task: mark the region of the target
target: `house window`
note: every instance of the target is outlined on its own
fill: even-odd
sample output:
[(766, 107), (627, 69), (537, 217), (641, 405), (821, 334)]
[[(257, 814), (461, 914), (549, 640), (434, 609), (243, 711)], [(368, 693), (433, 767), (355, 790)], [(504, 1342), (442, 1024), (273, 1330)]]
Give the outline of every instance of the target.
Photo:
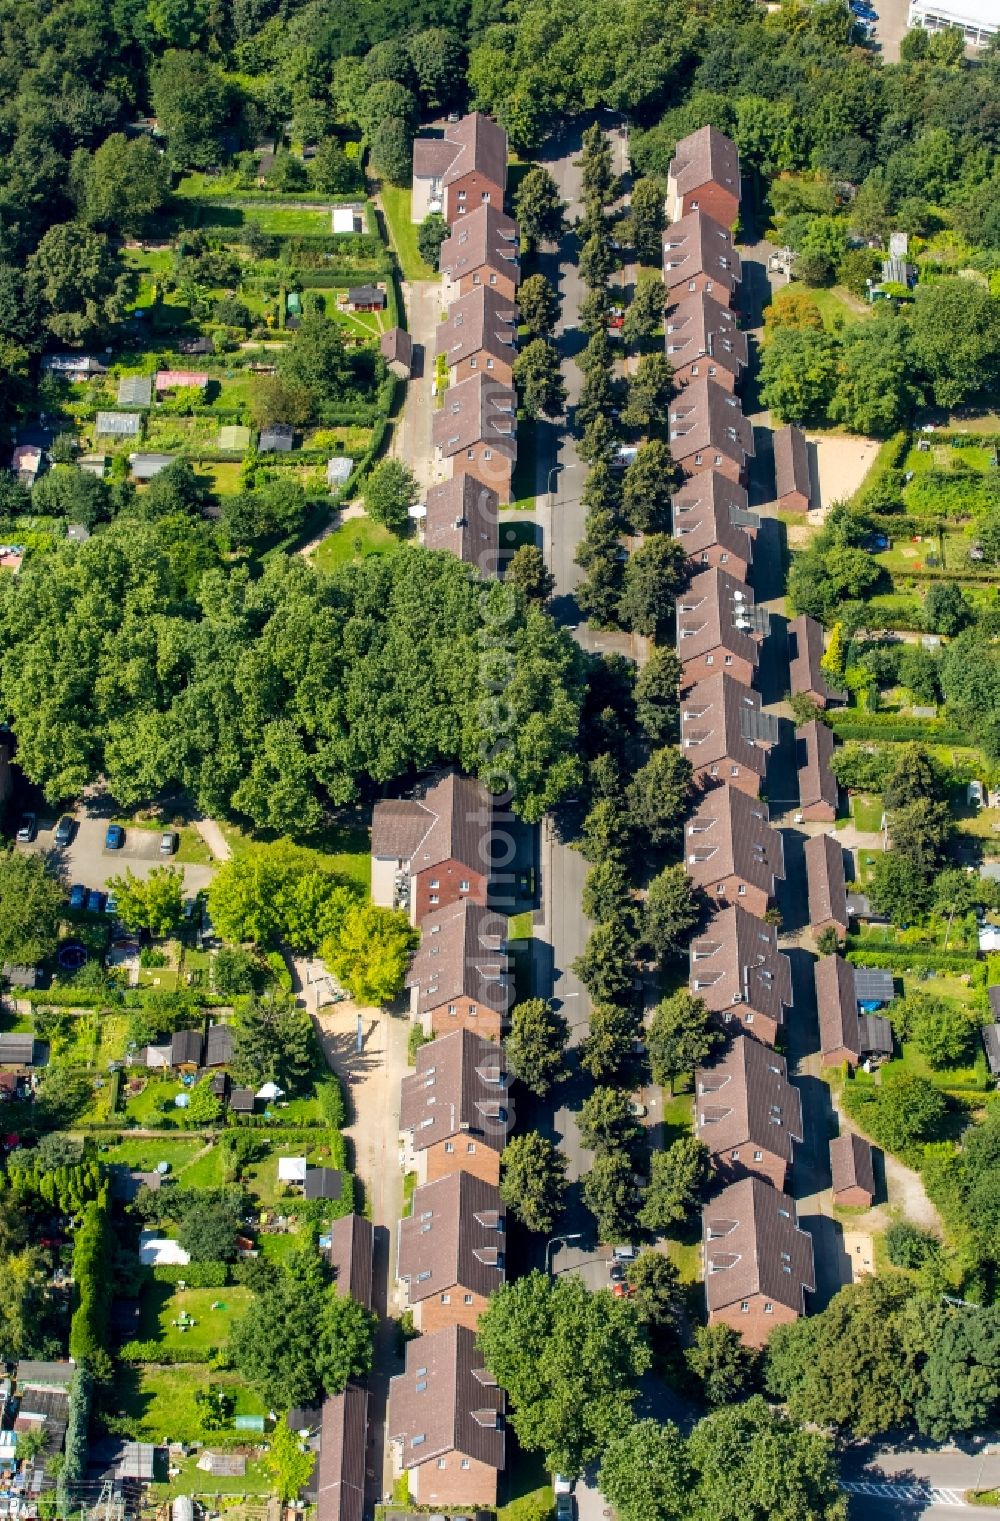
[(445, 1142), (445, 1150), (446, 1154), (450, 1154), (454, 1153), (454, 1145), (451, 1141)]
[(695, 455), (695, 464), (698, 465), (702, 464), (703, 457), (700, 453)]
[(467, 1145), (467, 1154), (475, 1154), (476, 1150), (476, 1144), (473, 1142), (469, 1142)]
[(716, 454), (714, 458), (714, 462), (715, 466), (722, 466), (722, 455)]
[(467, 1305), (471, 1305), (473, 1302), (473, 1294), (466, 1294), (464, 1297), (464, 1303)]
[(495, 286), (497, 282), (497, 277), (495, 274), (491, 274), (489, 282), (491, 286)]
[(459, 201), (465, 201), (467, 192), (461, 189), (458, 193), (458, 197)]
[(746, 888), (745, 884), (740, 884), (738, 888), (738, 895), (742, 896), (746, 894)]
[(460, 1467), (464, 1470), (468, 1470), (471, 1465), (469, 1459), (463, 1458), (461, 1461)]
[(477, 359), (473, 357), (469, 360), (470, 369), (474, 370), (478, 368), (478, 363)]
[(690, 372), (692, 376), (697, 376), (699, 373), (699, 369), (698, 365), (692, 365)]
[(470, 1004), (469, 1009), (469, 1015), (475, 1017), (478, 1012), (478, 1006), (475, 1004)]
[(448, 1006), (447, 1011), (450, 1016), (456, 1016), (458, 1012), (458, 1008), (456, 1004), (450, 1003)]
[(724, 564), (727, 563), (729, 558), (728, 553), (722, 553), (720, 556), (720, 563)]
[(705, 657), (705, 661), (706, 665), (714, 665), (714, 655), (710, 654)]
[(718, 766), (714, 765), (710, 767), (710, 776), (718, 776)]
[(450, 1293), (442, 1293), (440, 1297), (440, 1302), (443, 1304), (450, 1304)]
[(692, 280), (688, 282), (688, 291), (696, 291), (696, 281)]
[(426, 1438), (426, 1434), (416, 1434), (411, 1441), (411, 1447), (416, 1447), (424, 1444)]
[(494, 361), (491, 359), (487, 359), (487, 370), (492, 370), (494, 367)]
[(730, 1154), (730, 1159), (734, 1161), (739, 1161), (740, 1153), (739, 1149), (733, 1149)]
[(763, 1153), (759, 1150), (755, 1150), (753, 1154), (753, 1158), (755, 1162), (761, 1162), (763, 1159)]
[(773, 1314), (773, 1304), (767, 1301), (764, 1306), (764, 1314)]
[(725, 882), (723, 882), (718, 884), (716, 891), (718, 896), (722, 897), (726, 896), (726, 891), (727, 891)]
[(717, 374), (717, 369), (715, 365), (711, 365), (709, 369), (709, 376), (714, 378)]
[(738, 777), (739, 773), (739, 768), (736, 766), (731, 766), (731, 777)]
[(439, 895), (433, 893), (429, 895), (429, 903), (432, 905), (437, 905), (439, 902)]
[(446, 1468), (446, 1459), (441, 1458), (437, 1460), (437, 1467), (440, 1471)]
[(741, 1313), (749, 1313), (750, 1306), (748, 1301), (742, 1301), (740, 1307)]
[(459, 881), (459, 890), (467, 893), (470, 889), (471, 885), (470, 879), (463, 879)]
[(478, 273), (473, 275), (473, 284), (477, 286), (481, 284), (481, 277)]
[(730, 655), (726, 655), (724, 658), (724, 664), (727, 666), (731, 666), (733, 663), (733, 657)]
[(754, 1016), (753, 1012), (748, 1012), (745, 1016), (745, 1024), (749, 1025), (754, 1022)]
[(693, 199), (690, 204), (690, 209), (695, 210), (699, 209), (700, 203), (697, 199)]
[(439, 888), (440, 884), (440, 879), (431, 879), (428, 884), (431, 889), (435, 889)]
[(483, 456), (484, 460), (492, 460), (492, 451), (489, 449), (485, 449)]
[(467, 458), (471, 460), (475, 458), (475, 451), (471, 448), (467, 450)]

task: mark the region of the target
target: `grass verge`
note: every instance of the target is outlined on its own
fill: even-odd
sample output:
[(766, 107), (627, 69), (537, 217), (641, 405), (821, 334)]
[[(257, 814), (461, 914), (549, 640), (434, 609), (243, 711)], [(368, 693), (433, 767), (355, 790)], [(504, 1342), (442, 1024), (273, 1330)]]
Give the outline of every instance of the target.
[(382, 184), (380, 195), (390, 243), (396, 253), (404, 279), (408, 281), (435, 280), (437, 276), (420, 255), (417, 243), (418, 226), (411, 222), (411, 191), (409, 187), (400, 187)]

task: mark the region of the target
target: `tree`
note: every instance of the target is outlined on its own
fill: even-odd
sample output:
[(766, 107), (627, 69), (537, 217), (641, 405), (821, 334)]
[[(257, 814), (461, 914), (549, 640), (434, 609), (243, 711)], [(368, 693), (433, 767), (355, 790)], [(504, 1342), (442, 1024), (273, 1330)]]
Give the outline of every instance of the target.
[(824, 332), (782, 326), (776, 330), (762, 351), (760, 376), (762, 401), (781, 422), (805, 423), (823, 420), (827, 413), (836, 380), (836, 340)]
[(492, 1296), (479, 1324), (479, 1342), (487, 1367), (509, 1395), (512, 1424), (523, 1448), (541, 1453), (547, 1469), (575, 1477), (604, 1451), (611, 1439), (629, 1430), (637, 1380), (650, 1364), (650, 1354), (633, 1306), (603, 1290), (592, 1293), (580, 1279), (566, 1274), (552, 1281), (537, 1270), (503, 1286)]
[(314, 408), (321, 410), (324, 404), (338, 399), (346, 393), (351, 383), (351, 369), (344, 344), (341, 327), (320, 312), (306, 313), (291, 341), (283, 346), (279, 358), (279, 377), (289, 386), (302, 388), (311, 396)]
[(508, 1060), (515, 1075), (534, 1093), (544, 1097), (564, 1073), (564, 1050), (569, 1034), (568, 1022), (543, 999), (530, 999), (515, 1005), (511, 1013), (511, 1027), (505, 1045)]
[(893, 853), (907, 860), (926, 878), (930, 876), (943, 854), (954, 827), (953, 819), (947, 804), (928, 798), (919, 798), (914, 801), (891, 811), (888, 816), (888, 824)]
[(973, 615), (971, 607), (958, 585), (953, 582), (932, 582), (925, 595), (922, 613), (922, 621), (926, 630), (950, 637), (958, 634), (972, 621)]
[(332, 972), (358, 1003), (371, 1006), (380, 1006), (391, 1002), (402, 991), (410, 954), (418, 942), (418, 935), (403, 912), (355, 901), (347, 911), (339, 930), (322, 945), (323, 957)]
[(510, 559), (504, 574), (505, 583), (511, 584), (518, 588), (527, 600), (541, 607), (548, 603), (555, 589), (555, 576), (546, 568), (542, 551), (532, 544), (522, 544)]
[(292, 1257), (273, 1284), (254, 1296), (243, 1318), (233, 1327), (228, 1348), (237, 1369), (273, 1408), (280, 1409), (317, 1402), (325, 1394), (341, 1393), (350, 1377), (363, 1377), (371, 1367), (375, 1318), (357, 1301), (336, 1291), (319, 1256), (311, 1247)]
[(643, 543), (630, 557), (626, 566), (620, 610), (623, 623), (634, 631), (661, 642), (673, 613), (675, 597), (683, 582), (686, 571), (686, 556), (682, 543), (666, 534), (656, 533), (648, 536)]
[(170, 163), (176, 169), (207, 169), (218, 163), (221, 156), (221, 139), (228, 108), (228, 91), (220, 71), (201, 54), (169, 49), (159, 58), (150, 71), (150, 98), (160, 129), (167, 138)]
[(35, 966), (53, 955), (56, 947), (60, 917), (63, 905), (63, 891), (58, 880), (50, 870), (43, 856), (6, 850), (0, 853), (0, 964)]
[(931, 998), (921, 1000), (919, 1009), (912, 1021), (911, 1032), (913, 1041), (933, 1069), (959, 1066), (970, 1054), (976, 1027), (962, 1007)]
[(216, 1124), (223, 1116), (223, 1103), (212, 1091), (212, 1078), (206, 1075), (188, 1093), (189, 1102), (184, 1117), (192, 1124), (198, 1126), (208, 1126)]
[(629, 818), (633, 828), (641, 838), (655, 849), (665, 846), (677, 838), (682, 817), (689, 798), (692, 772), (690, 763), (680, 751), (668, 746), (654, 751), (647, 762), (635, 773), (626, 793)]
[(525, 174), (514, 197), (514, 214), (529, 248), (534, 249), (544, 242), (557, 242), (563, 233), (565, 207), (553, 177), (546, 168), (535, 165)]
[(648, 1327), (654, 1339), (658, 1333), (662, 1340), (665, 1333), (676, 1336), (685, 1318), (685, 1291), (675, 1264), (663, 1253), (652, 1249), (641, 1253), (627, 1268), (627, 1281), (633, 1292), (633, 1299), (640, 1321)]
[(691, 881), (683, 866), (675, 864), (664, 868), (652, 879), (647, 890), (641, 927), (641, 940), (662, 964), (678, 954), (684, 946), (688, 934), (698, 921), (699, 911)]
[(552, 335), (559, 313), (559, 299), (552, 285), (544, 275), (537, 273), (526, 278), (519, 289), (517, 297), (521, 320), (532, 334), (541, 338), (547, 338)]
[(315, 1462), (315, 1453), (304, 1444), (298, 1433), (290, 1429), (286, 1416), (282, 1416), (271, 1433), (268, 1449), (263, 1460), (263, 1466), (272, 1479), (274, 1491), (284, 1505), (297, 1499), (301, 1490), (310, 1478)]
[[(657, 272), (652, 274), (642, 273), (637, 279), (632, 300), (626, 309), (622, 330), (623, 341), (628, 344), (639, 344), (643, 340), (662, 334), (666, 297), (662, 276)], [(640, 427), (644, 425), (642, 418), (657, 415), (669, 398), (672, 372), (663, 353), (642, 356), (660, 361), (655, 371), (649, 370), (644, 383), (637, 377), (630, 389), (630, 407), (639, 420), (631, 424)], [(638, 369), (641, 376), (642, 364)], [(636, 392), (633, 402), (633, 388)]]
[(663, 354), (654, 352), (641, 355), (635, 372), (629, 377), (626, 407), (622, 411), (623, 421), (629, 426), (648, 432), (664, 431), (667, 422), (669, 401), (673, 391), (673, 373), (671, 367)]
[(583, 952), (573, 963), (573, 970), (587, 989), (593, 1001), (613, 1003), (625, 1000), (631, 991), (634, 973), (635, 939), (631, 926), (620, 915), (616, 919), (594, 926)]
[(607, 239), (597, 234), (586, 240), (581, 246), (578, 257), (578, 269), (581, 280), (588, 288), (593, 289), (606, 286), (616, 266), (615, 256)]
[(721, 1033), (709, 1024), (708, 1012), (703, 1000), (692, 997), (686, 990), (681, 990), (658, 1003), (647, 1031), (647, 1045), (654, 1082), (672, 1086), (674, 1078), (690, 1072), (707, 1061), (722, 1039)]
[(406, 41), (419, 93), (425, 107), (433, 112), (447, 107), (460, 96), (465, 74), (465, 51), (460, 33), (449, 26), (433, 26), (417, 33)]
[(595, 123), (583, 131), (583, 149), (580, 163), (582, 167), (582, 191), (584, 199), (606, 205), (613, 199), (612, 193), (616, 185), (610, 142), (600, 124)]
[(908, 324), (884, 308), (870, 320), (849, 325), (840, 336), (836, 365), (836, 380), (829, 404), (829, 416), (853, 432), (884, 437), (903, 426), (921, 399), (920, 389), (912, 383), (913, 362)]
[(693, 1343), (684, 1354), (689, 1368), (700, 1383), (704, 1400), (710, 1406), (732, 1405), (745, 1397), (753, 1383), (757, 1362), (756, 1353), (745, 1345), (735, 1329), (725, 1324), (700, 1325), (695, 1329)]
[(364, 486), (364, 496), (366, 511), (373, 520), (399, 534), (407, 528), (409, 507), (415, 501), (418, 491), (416, 479), (412, 472), (398, 459), (385, 459), (379, 463), (368, 477)]
[(534, 1130), (510, 1139), (502, 1155), (500, 1191), (505, 1204), (511, 1209), (528, 1229), (546, 1235), (551, 1232), (563, 1206), (566, 1189), (566, 1159), (553, 1143)]
[(872, 875), (868, 885), (868, 894), (873, 907), (887, 916), (894, 925), (905, 927), (922, 918), (928, 909), (930, 901), (930, 888), (923, 871), (910, 859), (893, 851), (877, 854)]
[(271, 844), (257, 845), (221, 865), (209, 887), (208, 901), (211, 918), (222, 939), (237, 944), (248, 942), (271, 947), (285, 941), (299, 951), (314, 952), (324, 940), (338, 932), (348, 908), (358, 895), (331, 866), (327, 858), (282, 839)]
[(290, 1094), (300, 1091), (313, 1071), (316, 1056), (312, 1026), (307, 1013), (297, 1007), (292, 999), (276, 993), (252, 997), (239, 1012), (234, 1029), (234, 1053), (230, 1071), (236, 1080), (256, 1089), (267, 1081), (273, 1081)]
[(107, 885), (116, 900), (116, 915), (129, 930), (147, 929), (154, 938), (161, 938), (169, 934), (179, 926), (183, 918), (183, 905), (184, 874), (182, 869), (161, 865), (153, 868), (146, 879), (135, 877), (128, 868), (125, 875), (109, 879)]
[(642, 1126), (631, 1112), (631, 1098), (627, 1092), (618, 1087), (596, 1086), (581, 1105), (578, 1117), (578, 1128), (583, 1145), (594, 1151), (625, 1151), (636, 1145), (641, 1135)]
[(612, 1506), (619, 1521), (684, 1521), (689, 1513), (690, 1473), (684, 1441), (673, 1423), (660, 1424), (652, 1420), (643, 1420), (633, 1424), (627, 1433), (611, 1442), (602, 1457), (598, 1480), (601, 1493)]
[(591, 1011), (588, 1034), (581, 1051), (581, 1065), (596, 1082), (612, 1080), (619, 1076), (631, 1057), (634, 1043), (639, 1033), (639, 1019), (633, 1009), (613, 1004), (596, 1004)]
[(709, 1154), (707, 1148), (692, 1136), (681, 1136), (667, 1150), (652, 1154), (650, 1184), (645, 1194), (640, 1218), (644, 1228), (654, 1233), (661, 1232), (691, 1216), (701, 1202), (710, 1174)]
[(625, 1150), (601, 1150), (594, 1158), (583, 1180), (583, 1200), (595, 1219), (599, 1239), (603, 1242), (611, 1242), (629, 1238), (635, 1230), (639, 1197), (632, 1158)]
[(170, 190), (170, 176), (163, 156), (151, 140), (144, 137), (130, 139), (119, 132), (105, 139), (83, 166), (81, 193), (83, 217), (90, 225), (100, 230), (133, 235), (141, 231), (149, 219), (165, 202)]
[(717, 1410), (698, 1422), (688, 1442), (688, 1457), (697, 1475), (689, 1512), (694, 1521), (845, 1521), (846, 1501), (838, 1489), (837, 1469), (830, 1442), (819, 1433), (803, 1430), (779, 1412), (771, 1410), (762, 1397), (757, 1394), (743, 1404)]
[(1000, 1396), (1000, 1316), (995, 1306), (958, 1305), (922, 1296), (912, 1299), (902, 1312), (905, 1342), (919, 1366), (919, 1391), (913, 1410), (918, 1431), (938, 1442), (985, 1427), (994, 1416)]
[(438, 212), (430, 212), (420, 225), (417, 235), (417, 246), (421, 257), (431, 269), (437, 269), (442, 244), (450, 234), (450, 228), (444, 216)]
[(308, 167), (309, 177), (312, 188), (322, 194), (333, 195), (353, 193), (360, 189), (361, 181), (358, 162), (349, 158), (341, 144), (334, 137), (324, 137), (317, 145)]
[(642, 264), (658, 266), (662, 263), (662, 235), (665, 225), (665, 193), (662, 184), (655, 180), (647, 178), (639, 178), (634, 181), (631, 192), (630, 211), (631, 234), (637, 261)]
[(215, 1190), (194, 1197), (184, 1210), (178, 1230), (178, 1241), (194, 1262), (228, 1262), (235, 1259), (237, 1251), (236, 1237), (242, 1231), (241, 1195), (220, 1190)]
[(131, 282), (117, 252), (102, 234), (71, 223), (51, 226), (28, 261), (28, 275), (42, 308), (44, 325), (50, 333), (63, 342), (79, 344), (100, 333), (109, 324), (122, 320)]
[(851, 1118), (878, 1144), (895, 1153), (906, 1153), (913, 1147), (937, 1138), (948, 1107), (947, 1098), (927, 1079), (905, 1070), (884, 1075), (878, 1087), (853, 1091), (847, 1101)]
[(913, 349), (917, 364), (925, 376), (934, 401), (939, 407), (954, 408), (980, 390), (989, 390), (1000, 376), (1000, 300), (980, 284), (961, 278), (946, 278), (916, 289), (911, 320)]
[(771, 304), (765, 308), (763, 314), (765, 343), (778, 328), (787, 327), (801, 331), (824, 332), (824, 325), (822, 313), (814, 298), (799, 285), (785, 286), (774, 294)]
[(679, 708), (679, 690), (681, 675), (680, 662), (674, 650), (661, 646), (654, 646), (639, 672), (635, 687), (636, 716), (647, 736), (653, 742), (663, 743), (675, 735)]
[(562, 377), (558, 352), (554, 346), (543, 338), (534, 338), (519, 352), (512, 367), (514, 380), (519, 389), (521, 404), (527, 416), (533, 418), (543, 415), (552, 418), (560, 416), (565, 408), (566, 386)]

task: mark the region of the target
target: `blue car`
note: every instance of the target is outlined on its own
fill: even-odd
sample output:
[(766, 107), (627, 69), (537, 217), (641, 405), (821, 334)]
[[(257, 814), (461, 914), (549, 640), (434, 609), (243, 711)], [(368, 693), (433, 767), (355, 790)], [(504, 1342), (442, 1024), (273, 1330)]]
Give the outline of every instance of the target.
[(94, 914), (98, 914), (103, 911), (105, 900), (105, 894), (99, 890), (90, 890), (87, 895), (86, 905), (87, 911)]
[(104, 906), (104, 912), (108, 915), (114, 915), (117, 910), (117, 901), (114, 893), (108, 893), (106, 899)]
[(118, 850), (122, 848), (125, 842), (125, 830), (122, 826), (115, 824), (110, 824), (106, 831), (105, 844), (105, 848), (111, 850)]
[(82, 884), (75, 884), (70, 888), (69, 899), (69, 908), (72, 910), (81, 910), (85, 907), (87, 896), (87, 890)]

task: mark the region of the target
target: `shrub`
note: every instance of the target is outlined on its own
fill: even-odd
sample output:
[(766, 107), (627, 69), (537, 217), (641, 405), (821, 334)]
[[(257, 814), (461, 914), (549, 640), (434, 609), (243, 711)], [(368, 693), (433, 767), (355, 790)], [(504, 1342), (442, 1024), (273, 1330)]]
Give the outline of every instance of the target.
[(87, 1205), (75, 1236), (73, 1256), (74, 1306), (69, 1335), (69, 1354), (76, 1362), (88, 1368), (95, 1364), (102, 1366), (107, 1357), (108, 1319), (112, 1286), (110, 1267), (110, 1241), (106, 1192)]
[(936, 1238), (908, 1221), (897, 1221), (886, 1232), (885, 1241), (888, 1257), (893, 1266), (912, 1269), (918, 1268), (939, 1252), (940, 1245)]
[(190, 1262), (188, 1265), (170, 1264), (155, 1266), (152, 1270), (152, 1277), (155, 1282), (172, 1285), (183, 1282), (190, 1288), (206, 1288), (223, 1287), (229, 1282), (230, 1270), (228, 1263), (218, 1261)]
[(57, 1484), (57, 1501), (60, 1513), (65, 1516), (72, 1514), (78, 1486), (82, 1484), (87, 1463), (89, 1422), (92, 1393), (92, 1381), (89, 1372), (80, 1366), (74, 1374), (70, 1385), (68, 1418), (64, 1442), (64, 1457)]

